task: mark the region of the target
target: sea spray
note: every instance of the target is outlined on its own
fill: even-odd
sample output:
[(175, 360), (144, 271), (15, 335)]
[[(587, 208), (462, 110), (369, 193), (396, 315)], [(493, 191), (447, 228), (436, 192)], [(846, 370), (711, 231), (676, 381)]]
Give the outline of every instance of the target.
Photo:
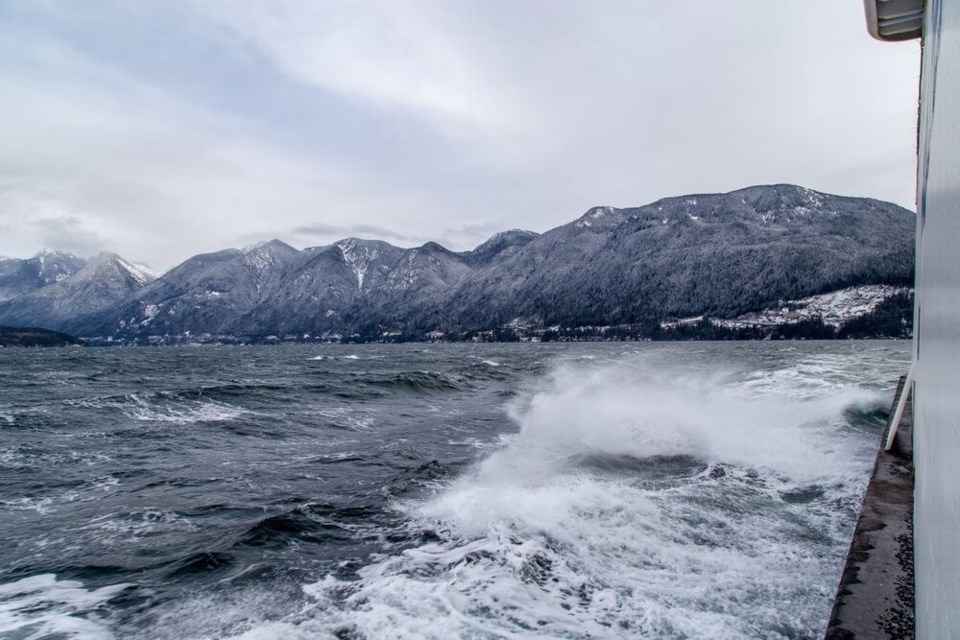
[(411, 638), (663, 637), (668, 638), (816, 638), (820, 633), (896, 379), (909, 365), (908, 343), (774, 343), (285, 346), (244, 348), (87, 350), (79, 356), (61, 351), (9, 353), (0, 364), (0, 395), (4, 398), (0, 476), (0, 619), (18, 637), (40, 637), (69, 629), (72, 638)]
[(46, 574), (29, 577), (12, 583), (0, 585), (0, 634), (11, 634), (15, 637), (27, 640), (40, 640), (44, 638), (82, 638), (86, 640), (113, 640), (115, 636), (106, 625), (97, 620), (96, 610), (121, 593), (128, 586), (122, 584), (93, 589), (85, 589), (79, 581), (57, 580), (55, 575)]
[[(425, 503), (405, 505), (413, 526), (434, 531), (441, 539), (385, 558), (361, 570), (358, 583), (344, 583), (329, 578), (307, 589), (325, 604), (319, 618), (324, 627), (371, 637), (674, 637), (678, 638), (815, 637), (827, 616), (844, 535), (867, 470), (863, 435), (846, 424), (841, 410), (851, 405), (869, 406), (879, 401), (877, 393), (839, 386), (813, 394), (803, 385), (758, 390), (740, 384), (750, 376), (733, 370), (705, 375), (686, 368), (652, 368), (642, 359), (587, 368), (568, 364), (553, 370), (544, 389), (514, 403), (511, 412), (520, 429), (503, 446)], [(605, 458), (616, 473), (604, 473)]]

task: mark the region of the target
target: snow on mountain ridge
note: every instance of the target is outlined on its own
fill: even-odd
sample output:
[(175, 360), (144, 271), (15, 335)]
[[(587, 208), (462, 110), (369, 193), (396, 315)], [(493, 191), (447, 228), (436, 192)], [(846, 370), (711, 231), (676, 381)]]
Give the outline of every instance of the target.
[(71, 276), (75, 271), (69, 268), (65, 268), (64, 263), (81, 263), (85, 261), (72, 253), (52, 250), (48, 249), (43, 249), (35, 255), (32, 259), (37, 261), (39, 266), (37, 273), (39, 278), (46, 283), (50, 283), (59, 282), (66, 278)]
[(140, 286), (144, 286), (156, 278), (143, 270), (119, 257), (117, 262)]
[[(499, 326), (509, 318), (523, 317), (543, 326), (618, 325), (705, 314), (734, 320), (764, 307), (780, 309), (779, 300), (799, 301), (839, 283), (907, 285), (912, 279), (914, 214), (891, 204), (869, 199), (822, 195), (785, 184), (750, 188), (726, 194), (705, 194), (668, 198), (635, 208), (593, 207), (582, 216), (541, 235), (519, 230), (500, 232), (472, 251), (454, 252), (433, 243), (407, 249), (381, 241), (352, 238), (300, 251), (274, 240), (240, 251), (233, 249), (194, 256), (127, 298), (121, 309), (113, 301), (100, 312), (83, 303), (79, 295), (64, 299), (52, 315), (49, 307), (31, 304), (30, 321), (93, 335), (143, 339), (153, 334), (270, 335), (332, 332), (368, 336), (387, 328), (409, 332), (456, 331)], [(25, 300), (0, 306), (0, 318), (28, 318)], [(142, 330), (143, 305), (157, 305), (158, 313)]]
[(345, 262), (357, 278), (357, 286), (359, 291), (363, 291), (363, 284), (371, 264), (373, 262), (379, 258), (380, 254), (376, 248), (370, 246), (371, 242), (366, 242), (357, 238), (348, 238), (335, 244), (339, 248)]
[(250, 266), (259, 273), (261, 273), (277, 262), (275, 258), (269, 251), (265, 251), (260, 249), (257, 249), (244, 254), (244, 263)]
[(580, 217), (575, 223), (575, 227), (579, 229), (589, 228), (602, 221), (602, 219), (609, 216), (614, 213), (620, 212), (620, 209), (609, 206), (596, 206), (591, 208)]
[(163, 273), (154, 269), (147, 264), (136, 262), (138, 263), (132, 263), (137, 269), (151, 278), (151, 281), (156, 279), (160, 277)]
[(528, 230), (517, 228), (516, 228), (496, 233), (476, 247), (476, 250), (492, 245), (496, 243), (507, 239), (520, 237), (525, 238), (537, 238), (540, 234)]

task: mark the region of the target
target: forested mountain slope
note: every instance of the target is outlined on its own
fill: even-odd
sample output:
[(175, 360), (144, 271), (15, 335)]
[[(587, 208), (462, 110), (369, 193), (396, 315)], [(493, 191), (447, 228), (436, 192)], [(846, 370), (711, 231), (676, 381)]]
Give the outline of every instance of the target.
[(508, 324), (532, 327), (630, 324), (701, 315), (732, 318), (810, 296), (863, 285), (913, 285), (915, 214), (900, 207), (876, 200), (830, 195), (791, 185), (755, 186), (729, 193), (668, 198), (635, 208), (595, 207), (576, 220), (542, 234), (519, 230), (501, 232), (471, 251), (453, 252), (434, 242), (406, 250), (381, 241), (349, 238), (330, 245), (299, 250), (276, 240), (243, 251), (232, 249), (192, 257), (154, 281), (131, 272), (118, 257), (94, 260), (79, 272), (0, 303), (0, 322), (138, 341), (149, 337), (302, 335), (331, 337), (353, 335), (374, 339), (383, 335), (492, 329)]

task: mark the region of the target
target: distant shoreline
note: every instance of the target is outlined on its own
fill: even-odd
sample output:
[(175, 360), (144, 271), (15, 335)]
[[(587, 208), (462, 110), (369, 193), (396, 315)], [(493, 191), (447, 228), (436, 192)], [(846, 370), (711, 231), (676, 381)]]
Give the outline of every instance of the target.
[(366, 340), (354, 339), (339, 340), (307, 339), (283, 339), (271, 336), (200, 339), (181, 336), (158, 337), (154, 340), (123, 340), (89, 337), (84, 339), (86, 346), (108, 348), (114, 347), (257, 346), (311, 345), (320, 347), (333, 346), (401, 344), (440, 345), (477, 344), (504, 344), (601, 343), (676, 342), (769, 342), (814, 341), (830, 342), (888, 340), (911, 340), (913, 335), (862, 335), (856, 336), (786, 335), (751, 337), (734, 333), (719, 335), (712, 333), (698, 334), (690, 331), (678, 332), (670, 331), (655, 337), (586, 337), (558, 336), (545, 339), (536, 337), (525, 339), (498, 339), (487, 337), (472, 339), (442, 339), (436, 340), (399, 338)]
[(67, 347), (86, 346), (84, 341), (74, 336), (65, 333), (32, 327), (27, 328), (9, 327), (0, 326), (0, 347), (22, 348), (35, 347)]

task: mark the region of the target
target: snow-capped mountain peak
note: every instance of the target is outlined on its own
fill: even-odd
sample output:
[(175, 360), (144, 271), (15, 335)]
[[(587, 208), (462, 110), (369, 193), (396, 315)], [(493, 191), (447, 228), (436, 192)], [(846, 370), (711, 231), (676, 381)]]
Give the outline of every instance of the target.
[(140, 286), (144, 286), (157, 278), (153, 273), (127, 261), (119, 256), (114, 256), (116, 264), (128, 273)]
[[(144, 287), (145, 272), (116, 263), (95, 277), (91, 270), (46, 286), (22, 262), (0, 263), (0, 296), (6, 281), (34, 283), (13, 291), (14, 298), (0, 304), (0, 323), (24, 323), (95, 335), (110, 335), (134, 339), (191, 334), (254, 336), (278, 334), (348, 334), (397, 329), (410, 332), (463, 331), (501, 326), (511, 318), (525, 318), (544, 326), (615, 325), (707, 315), (735, 320), (791, 300), (790, 314), (842, 319), (840, 309), (880, 308), (870, 290), (807, 300), (836, 286), (907, 285), (912, 281), (914, 213), (876, 200), (823, 194), (791, 185), (765, 185), (722, 194), (698, 194), (666, 198), (638, 207), (594, 207), (578, 218), (541, 235), (516, 229), (496, 234), (471, 251), (453, 252), (433, 242), (407, 250), (382, 241), (351, 238), (300, 252), (278, 241), (194, 256)], [(114, 285), (78, 286), (88, 276), (91, 282), (116, 284), (107, 298), (97, 291)], [(33, 287), (44, 295), (21, 295)]]

